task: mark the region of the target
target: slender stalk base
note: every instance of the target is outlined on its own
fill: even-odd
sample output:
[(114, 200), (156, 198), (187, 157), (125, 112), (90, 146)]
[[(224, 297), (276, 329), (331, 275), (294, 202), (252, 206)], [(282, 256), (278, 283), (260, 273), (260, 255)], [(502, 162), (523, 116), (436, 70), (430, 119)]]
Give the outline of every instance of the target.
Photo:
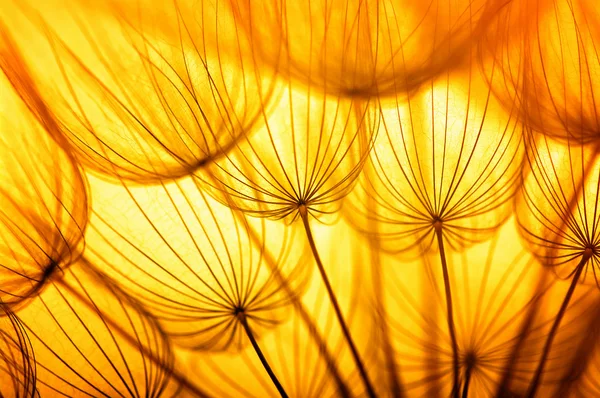
[(248, 324), (245, 314), (239, 313), (237, 317), (252, 345), (255, 351), (263, 366), (266, 371), (280, 394), (282, 398), (287, 398), (288, 396), (269, 364), (258, 344), (250, 327)]
[[(405, 396), (400, 378), (399, 364), (396, 361), (394, 349), (390, 337), (386, 305), (384, 273), (381, 261), (381, 250), (380, 243), (376, 232), (369, 240), (371, 264), (371, 269), (373, 281), (373, 289), (375, 298), (376, 314), (376, 322), (381, 333), (381, 342), (387, 374), (388, 383), (391, 396), (397, 398), (401, 398)], [(369, 211), (375, 212), (377, 205), (376, 201), (372, 195), (367, 195), (367, 207)], [(379, 224), (374, 220), (369, 220), (369, 230), (374, 231), (379, 231)], [(368, 174), (368, 171), (362, 171)]]
[(535, 315), (536, 315), (540, 305), (540, 299), (544, 293), (547, 282), (549, 272), (544, 268), (541, 276), (537, 284), (535, 292), (534, 299), (531, 303), (528, 310), (519, 332), (518, 337), (510, 353), (509, 358), (504, 367), (504, 371), (501, 378), (494, 396), (497, 398), (506, 398), (511, 397), (510, 386), (518, 358), (526, 339), (532, 331), (532, 327)]
[(467, 398), (468, 396), (469, 389), (471, 377), (472, 376), (473, 366), (467, 366), (465, 375), (465, 379), (462, 392), (462, 398)]
[(445, 291), (448, 326), (452, 347), (453, 359), (453, 378), (452, 397), (457, 398), (459, 397), (459, 356), (453, 316), (453, 308), (449, 274), (443, 239), (442, 226), (439, 221), (434, 224), (435, 232), (437, 237), (443, 274)]
[(593, 314), (589, 314), (589, 322), (586, 322), (585, 333), (582, 340), (578, 343), (578, 347), (571, 359), (567, 367), (568, 371), (563, 377), (558, 389), (554, 396), (559, 397), (569, 397), (576, 396), (577, 391), (580, 395), (582, 391), (577, 388), (584, 373), (597, 363), (595, 357), (597, 351), (592, 347), (597, 347), (598, 336), (600, 335), (600, 307), (596, 305)]
[(543, 349), (541, 358), (526, 396), (530, 398), (534, 397), (539, 387), (544, 369), (554, 338), (574, 292), (579, 279), (584, 269), (587, 262), (592, 255), (591, 249), (586, 249), (577, 267), (571, 282), (571, 284), (564, 298), (558, 313), (553, 323)]
[(377, 317), (377, 323), (381, 331), (381, 337), (385, 360), (388, 376), (388, 380), (391, 396), (398, 398), (404, 397), (404, 392), (401, 386), (398, 374), (399, 374), (398, 367), (394, 357), (394, 351), (389, 336), (389, 331), (386, 313), (386, 309), (383, 284), (383, 274), (381, 270), (379, 247), (379, 242), (375, 239), (370, 239), (371, 253), (371, 261), (373, 269), (373, 277), (374, 281), (373, 286), (376, 295)]
[[(286, 292), (290, 298), (294, 307), (298, 313), (309, 334), (318, 348), (320, 354), (326, 363), (328, 370), (335, 381), (338, 388), (338, 395), (343, 398), (350, 397), (350, 391), (337, 367), (336, 361), (329, 349), (325, 340), (321, 335), (309, 313), (302, 302), (292, 293), (287, 281), (281, 274), (278, 269), (276, 260), (267, 249), (263, 253), (265, 260), (271, 271)], [(257, 248), (262, 248), (262, 241), (253, 228), (249, 225), (248, 231), (253, 242)], [(237, 218), (241, 216), (240, 212), (235, 212)]]
[(345, 339), (349, 346), (355, 363), (360, 374), (369, 397), (374, 398), (376, 395), (367, 374), (365, 367), (360, 358), (359, 354), (343, 316), (340, 307), (325, 270), (319, 255), (312, 233), (309, 223), (307, 207), (303, 205), (299, 207), (299, 213), (302, 219), (310, 246), (321, 276), (327, 291), (330, 300), (335, 312), (339, 324)]

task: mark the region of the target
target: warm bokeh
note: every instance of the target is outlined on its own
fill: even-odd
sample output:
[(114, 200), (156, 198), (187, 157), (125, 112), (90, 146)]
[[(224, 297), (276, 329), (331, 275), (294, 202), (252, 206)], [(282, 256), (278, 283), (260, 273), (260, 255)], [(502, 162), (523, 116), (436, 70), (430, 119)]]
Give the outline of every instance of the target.
[(425, 3), (408, 0), (140, 0), (66, 1), (0, 0), (0, 396), (7, 397), (514, 397), (591, 397), (600, 395), (600, 123), (597, 110), (600, 64), (595, 41), (600, 35), (600, 15), (593, 0), (433, 0)]

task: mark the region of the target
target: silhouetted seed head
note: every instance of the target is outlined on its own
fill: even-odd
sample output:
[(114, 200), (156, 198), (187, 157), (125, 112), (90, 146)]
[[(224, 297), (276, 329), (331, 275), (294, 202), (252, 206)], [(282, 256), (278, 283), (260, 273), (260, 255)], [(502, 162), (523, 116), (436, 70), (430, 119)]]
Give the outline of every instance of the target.
[[(519, 244), (517, 232), (507, 223), (489, 241), (466, 248), (463, 252), (447, 252), (449, 279), (452, 293), (459, 366), (459, 386), (461, 394), (469, 376), (468, 397), (494, 396), (506, 372), (512, 372), (508, 379), (518, 378), (519, 382), (508, 385), (509, 392), (517, 392), (522, 386), (521, 380), (529, 380), (533, 372), (532, 365), (539, 356), (539, 342), (544, 340), (547, 333), (547, 326), (554, 314), (530, 318), (540, 309), (541, 293), (547, 288), (537, 290), (540, 268), (536, 266), (535, 258)], [(450, 393), (453, 383), (453, 356), (451, 340), (446, 324), (444, 283), (438, 261), (433, 261), (430, 256), (423, 256), (412, 264), (392, 256), (387, 256), (384, 265), (388, 322), (398, 364), (398, 377), (402, 380), (406, 396), (423, 396), (438, 391), (442, 397)]]
[(417, 88), (432, 78), (455, 68), (463, 62), (473, 43), (505, 2), (496, 0), (454, 1), (450, 7), (447, 2), (438, 0), (422, 3), (411, 1), (367, 0), (317, 0), (296, 2), (281, 0), (251, 1), (230, 1), (240, 24), (246, 31), (258, 56), (282, 75), (334, 95), (357, 99), (391, 96)]
[[(54, 140), (48, 128), (58, 123), (48, 114), (34, 114), (19, 100), (19, 93), (12, 90), (4, 75), (0, 75), (0, 82), (2, 97), (0, 114), (0, 233), (0, 300), (6, 305), (12, 306), (24, 303), (31, 297), (37, 295), (52, 278), (79, 258), (84, 246), (83, 236), (88, 219), (87, 184), (71, 154), (65, 151), (60, 142)], [(0, 69), (4, 70), (5, 65), (0, 59)], [(40, 98), (32, 98), (33, 102)], [(0, 53), (3, 47), (0, 43)]]
[(600, 159), (594, 146), (585, 145), (580, 139), (566, 139), (567, 145), (560, 141), (553, 140), (544, 135), (531, 131), (527, 134), (527, 166), (523, 171), (524, 183), (516, 202), (517, 218), (522, 235), (527, 242), (531, 251), (537, 255), (543, 265), (552, 267), (561, 278), (570, 278), (581, 259), (586, 259), (581, 281), (591, 280), (600, 286), (598, 275), (600, 238), (600, 214), (597, 209), (600, 204), (600, 187), (598, 183), (600, 176)]
[(523, 155), (521, 126), (512, 114), (505, 113), (499, 104), (494, 102), (490, 92), (477, 78), (472, 65), (467, 69), (430, 82), (421, 91), (409, 94), (406, 102), (400, 95), (393, 101), (381, 101), (381, 127), (362, 176), (352, 194), (345, 202), (349, 221), (358, 229), (380, 240), (382, 250), (418, 254), (433, 247), (435, 230), (443, 230), (444, 241), (453, 249), (460, 249), (488, 238), (511, 214), (511, 199), (518, 187), (521, 160)]
[(227, 205), (251, 215), (275, 219), (296, 218), (303, 205), (314, 218), (325, 219), (329, 215), (334, 215), (341, 206), (341, 201), (352, 189), (366, 159), (379, 121), (370, 103), (327, 96), (317, 92), (311, 87), (305, 87), (291, 81), (282, 83), (282, 96), (270, 114), (264, 114), (264, 127), (238, 141), (235, 147), (207, 169), (209, 176), (202, 173), (196, 174), (209, 188), (215, 198)]
[(100, 7), (92, 19), (80, 4), (57, 11), (61, 16), (61, 25), (48, 26), (43, 15), (30, 15), (30, 31), (34, 32), (35, 58), (30, 57), (30, 41), (22, 42), (20, 36), (4, 37), (13, 43), (5, 57), (9, 59), (13, 84), (23, 97), (40, 96), (43, 103), (29, 102), (29, 106), (39, 112), (41, 107), (47, 107), (61, 123), (61, 130), (52, 133), (63, 135), (81, 162), (90, 169), (110, 178), (120, 178), (139, 183), (155, 183), (192, 174), (236, 146), (236, 141), (253, 130), (262, 120), (261, 115), (272, 96), (273, 84), (267, 73), (259, 72), (252, 57), (246, 57), (248, 44), (243, 35), (235, 33), (235, 21), (226, 8), (204, 2), (197, 8), (188, 8), (185, 1), (176, 0), (163, 10), (159, 23), (125, 4)]
[[(102, 187), (95, 192), (96, 203), (105, 209), (90, 226), (87, 256), (117, 283), (144, 303), (173, 341), (188, 348), (213, 351), (224, 350), (239, 351), (249, 343), (240, 322), (246, 320), (257, 338), (283, 321), (290, 304), (303, 291), (310, 268), (303, 265), (306, 260), (303, 244), (296, 246), (294, 242), (295, 230), (263, 220), (249, 220), (242, 214), (217, 203), (200, 188), (197, 180), (190, 177), (159, 186), (130, 188), (126, 183), (119, 189), (112, 188), (110, 196), (102, 196)], [(109, 205), (118, 198), (120, 205), (117, 209)]]
[[(56, 396), (154, 397), (165, 396), (301, 396), (487, 397), (524, 396), (531, 383), (540, 396), (600, 397), (599, 309), (600, 283), (600, 69), (600, 16), (596, 0), (199, 0), (135, 0), (92, 2), (84, 0), (0, 0), (0, 395), (23, 397)], [(333, 225), (345, 209), (347, 222), (312, 230), (313, 221)], [(549, 267), (572, 284), (558, 283), (537, 262)], [(523, 240), (507, 220), (514, 215)], [(322, 280), (312, 279), (315, 261)], [(420, 260), (408, 263), (406, 253)]]
[(145, 397), (174, 392), (176, 388), (167, 387), (173, 372), (173, 358), (169, 340), (157, 323), (138, 301), (111, 283), (105, 276), (94, 271), (83, 261), (66, 270), (64, 278), (57, 282), (51, 282), (40, 297), (18, 313), (30, 339), (37, 363), (38, 387), (42, 396), (59, 393), (69, 396), (77, 392), (92, 395)]

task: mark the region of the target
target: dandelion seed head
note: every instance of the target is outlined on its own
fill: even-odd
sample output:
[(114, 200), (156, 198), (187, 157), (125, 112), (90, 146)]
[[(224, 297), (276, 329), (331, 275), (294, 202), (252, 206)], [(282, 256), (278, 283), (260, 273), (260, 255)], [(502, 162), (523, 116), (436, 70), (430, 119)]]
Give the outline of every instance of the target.
[(600, 309), (600, 128), (595, 87), (600, 87), (598, 9), (594, 0), (434, 0), (426, 2), (403, 0), (176, 0), (168, 1), (0, 0), (0, 352), (0, 384), (3, 395), (142, 397), (175, 396), (494, 396), (598, 396)]
[[(249, 220), (241, 213), (232, 210), (215, 201), (204, 191), (196, 178), (190, 177), (167, 184), (150, 187), (110, 187), (110, 183), (99, 184), (95, 195), (97, 206), (104, 209), (92, 222), (89, 236), (93, 242), (88, 245), (89, 256), (111, 279), (136, 295), (158, 319), (166, 333), (179, 345), (196, 350), (211, 351), (239, 351), (249, 344), (240, 321), (246, 320), (258, 338), (282, 322), (286, 317), (286, 310), (302, 291), (307, 275), (303, 248), (294, 243), (295, 232), (284, 225), (278, 226), (263, 219)], [(110, 207), (117, 197), (121, 208)], [(271, 235), (268, 247), (265, 239)]]
[(334, 217), (341, 206), (341, 201), (352, 189), (366, 159), (378, 121), (376, 114), (367, 103), (327, 96), (292, 82), (283, 82), (283, 95), (271, 115), (265, 115), (265, 125), (254, 134), (244, 137), (234, 149), (210, 166), (208, 176), (198, 173), (197, 177), (206, 183), (215, 198), (228, 205), (254, 216), (276, 219), (294, 219), (303, 205), (314, 218), (325, 219)]
[(42, 105), (58, 119), (61, 129), (52, 133), (62, 135), (86, 167), (107, 178), (119, 178), (146, 184), (188, 175), (218, 158), (233, 147), (239, 138), (251, 132), (260, 120), (260, 116), (273, 91), (267, 72), (259, 75), (252, 60), (241, 56), (245, 43), (244, 37), (236, 34), (232, 17), (225, 7), (219, 8), (207, 2), (202, 4), (201, 11), (188, 14), (173, 1), (174, 9), (163, 15), (163, 21), (157, 25), (141, 17), (137, 10), (99, 11), (91, 20), (84, 7), (76, 6), (62, 14), (62, 26), (48, 26), (41, 15), (31, 21), (31, 30), (37, 33), (37, 57), (31, 60), (20, 37), (11, 37), (12, 45), (8, 57), (19, 60), (20, 68), (13, 68), (14, 84), (25, 96), (36, 95), (44, 102), (27, 104), (38, 111)]
[(232, 3), (244, 28), (252, 38), (252, 44), (257, 54), (281, 74), (332, 94), (352, 98), (392, 97), (403, 91), (415, 89), (433, 77), (444, 73), (462, 63), (474, 40), (502, 5), (502, 1), (433, 1), (421, 4), (409, 1), (367, 0), (294, 2), (282, 0), (269, 0), (258, 3), (247, 1)]
[(499, 104), (494, 102), (490, 93), (473, 74), (451, 75), (443, 79), (432, 81), (430, 87), (408, 97), (407, 103), (399, 99), (394, 103), (382, 103), (382, 117), (381, 128), (363, 175), (352, 195), (345, 203), (350, 210), (347, 214), (353, 224), (361, 230), (380, 239), (385, 250), (407, 253), (426, 250), (433, 246), (435, 230), (443, 230), (446, 241), (454, 248), (464, 247), (487, 238), (509, 217), (511, 210), (510, 200), (518, 187), (519, 165), (523, 155), (521, 129), (514, 115), (504, 113)]
[(576, 265), (583, 257), (588, 260), (582, 279), (597, 283), (598, 263), (598, 249), (600, 242), (599, 219), (597, 210), (598, 204), (598, 178), (599, 165), (595, 150), (579, 140), (568, 140), (566, 146), (559, 140), (553, 140), (542, 134), (532, 131), (528, 132), (527, 166), (523, 172), (524, 184), (517, 198), (516, 207), (519, 226), (523, 237), (542, 264), (553, 268), (561, 278), (568, 278)]
[(0, 213), (0, 250), (1, 276), (0, 299), (6, 305), (26, 304), (27, 300), (36, 296), (53, 278), (62, 276), (62, 271), (77, 261), (84, 248), (84, 233), (88, 220), (88, 207), (87, 184), (70, 152), (65, 151), (60, 142), (53, 140), (49, 127), (56, 123), (50, 116), (32, 113), (22, 101), (18, 92), (14, 91), (3, 74), (0, 83), (2, 90), (2, 106), (0, 110), (0, 127), (2, 135), (0, 139), (0, 202), (2, 209)]

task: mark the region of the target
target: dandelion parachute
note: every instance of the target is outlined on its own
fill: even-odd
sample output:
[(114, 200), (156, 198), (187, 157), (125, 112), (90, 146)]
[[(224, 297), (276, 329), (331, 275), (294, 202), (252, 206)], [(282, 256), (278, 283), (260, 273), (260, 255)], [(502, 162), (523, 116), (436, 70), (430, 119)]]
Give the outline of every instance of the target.
[(460, 65), (479, 34), (504, 2), (494, 0), (474, 1), (455, 0), (448, 2), (435, 0), (428, 2), (381, 0), (318, 1), (302, 2), (282, 0), (268, 0), (257, 3), (251, 1), (231, 2), (242, 26), (247, 30), (257, 54), (280, 73), (336, 95), (364, 98), (382, 96), (393, 96), (400, 90), (411, 90), (435, 76)]
[[(52, 139), (47, 129), (57, 124), (53, 119), (38, 119), (29, 110), (10, 86), (6, 78), (2, 75), (3, 98), (0, 119), (1, 136), (0, 141), (0, 207), (0, 273), (2, 281), (0, 289), (0, 300), (4, 305), (17, 306), (38, 293), (51, 278), (58, 275), (80, 257), (83, 246), (83, 237), (88, 219), (87, 185), (72, 155), (61, 147), (60, 143)], [(5, 67), (0, 60), (0, 67)]]
[(71, 11), (61, 10), (61, 27), (51, 26), (38, 14), (16, 15), (37, 34), (35, 58), (31, 59), (23, 48), (27, 45), (15, 37), (10, 56), (21, 61), (17, 74), (29, 73), (30, 84), (21, 84), (19, 88), (28, 95), (33, 90), (60, 122), (61, 130), (53, 133), (63, 135), (74, 150), (79, 160), (89, 168), (108, 177), (115, 176), (139, 183), (150, 183), (186, 175), (223, 155), (238, 139), (251, 131), (261, 120), (262, 107), (271, 95), (272, 85), (266, 75), (261, 75), (252, 59), (241, 56), (247, 46), (244, 36), (237, 33), (234, 20), (225, 8), (204, 1), (199, 8), (187, 8), (176, 1), (161, 14), (161, 24), (146, 19), (138, 12), (128, 11), (116, 5), (104, 12), (97, 11), (94, 19), (83, 19), (81, 6), (75, 5)]
[(24, 397), (53, 396), (154, 397), (279, 396), (375, 397), (592, 396), (598, 392), (599, 237), (598, 194), (599, 183), (597, 13), (592, 0), (454, 0), (448, 1), (370, 0), (250, 1), (216, 0), (30, 1), (0, 0), (0, 395)]

